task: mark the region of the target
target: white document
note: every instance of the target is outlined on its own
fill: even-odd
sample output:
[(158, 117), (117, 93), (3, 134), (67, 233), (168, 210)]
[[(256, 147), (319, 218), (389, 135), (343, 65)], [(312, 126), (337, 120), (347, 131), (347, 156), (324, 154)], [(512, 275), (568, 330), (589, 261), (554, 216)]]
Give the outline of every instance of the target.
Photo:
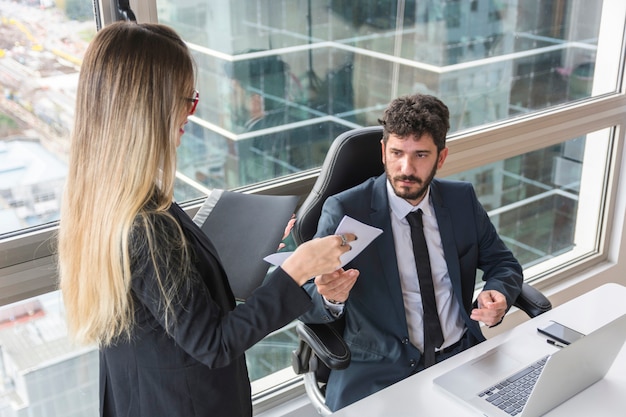
[[(357, 240), (350, 242), (351, 250), (345, 253), (341, 257), (341, 268), (348, 263), (364, 250), (371, 242), (383, 232), (381, 229), (373, 227), (358, 221), (348, 216), (344, 216), (337, 228), (335, 232), (336, 235), (347, 233), (351, 233), (357, 236)], [(293, 252), (278, 252), (265, 257), (264, 260), (270, 264), (280, 266), (286, 258), (290, 256)]]

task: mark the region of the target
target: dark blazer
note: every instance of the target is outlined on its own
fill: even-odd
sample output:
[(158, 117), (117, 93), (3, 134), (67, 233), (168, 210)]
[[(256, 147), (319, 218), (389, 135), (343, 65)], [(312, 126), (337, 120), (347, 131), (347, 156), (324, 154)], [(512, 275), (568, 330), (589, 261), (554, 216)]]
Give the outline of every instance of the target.
[[(271, 274), (264, 285), (258, 288), (245, 303), (237, 306), (226, 277), (211, 242), (184, 212), (175, 203), (170, 210), (181, 226), (193, 249), (194, 268), (198, 273), (197, 279), (191, 281), (189, 291), (182, 291), (180, 298), (175, 305), (176, 323), (172, 328), (172, 336), (166, 335), (154, 269), (145, 257), (145, 251), (133, 260), (132, 292), (135, 305), (135, 323), (131, 340), (120, 339), (116, 345), (100, 349), (100, 416), (136, 417), (179, 416), (252, 416), (250, 386), (244, 352), (270, 332), (285, 325), (307, 310), (311, 305), (310, 297), (280, 268)], [(164, 266), (162, 272), (168, 273)]]
[[(420, 350), (410, 344), (394, 245), (386, 186), (386, 176), (383, 174), (328, 199), (324, 204), (316, 236), (332, 235), (344, 214), (385, 231), (346, 267), (359, 269), (360, 274), (345, 305), (345, 326), (344, 337), (351, 350), (352, 358), (350, 366), (344, 370), (331, 372), (326, 391), (326, 403), (331, 410), (336, 410), (407, 377), (416, 372), (421, 356)], [(485, 340), (478, 323), (470, 319), (477, 269), (483, 270), (484, 289), (498, 290), (507, 297), (507, 305), (511, 306), (521, 290), (523, 269), (498, 236), (485, 211), (478, 201), (473, 188), (469, 183), (434, 179), (431, 185), (430, 193), (440, 232), (447, 265), (455, 297), (462, 307), (461, 314), (467, 328), (470, 345)], [(301, 321), (318, 323), (334, 320), (316, 291), (313, 281), (305, 285), (316, 306), (301, 317)]]

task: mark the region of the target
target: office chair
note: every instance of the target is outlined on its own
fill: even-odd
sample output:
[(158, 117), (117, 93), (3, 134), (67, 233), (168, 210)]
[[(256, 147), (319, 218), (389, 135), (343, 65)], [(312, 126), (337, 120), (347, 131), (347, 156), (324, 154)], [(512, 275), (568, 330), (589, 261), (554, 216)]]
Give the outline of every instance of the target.
[[(375, 126), (355, 129), (339, 135), (330, 146), (319, 175), (311, 191), (298, 210), (296, 216), (297, 220), (292, 230), (293, 237), (297, 245), (309, 240), (315, 235), (323, 203), (330, 196), (359, 184), (371, 177), (378, 176), (384, 172), (381, 153), (382, 126)], [(350, 350), (342, 338), (344, 323), (341, 319), (331, 323), (315, 324), (297, 323), (296, 329), (300, 342), (298, 348), (292, 354), (292, 367), (297, 374), (303, 374), (307, 393), (313, 405), (321, 415), (328, 415), (332, 412), (325, 405), (325, 386), (331, 369), (344, 369), (350, 364)], [(522, 310), (531, 318), (550, 310), (552, 306), (549, 300), (539, 291), (524, 282), (522, 292), (513, 305)]]

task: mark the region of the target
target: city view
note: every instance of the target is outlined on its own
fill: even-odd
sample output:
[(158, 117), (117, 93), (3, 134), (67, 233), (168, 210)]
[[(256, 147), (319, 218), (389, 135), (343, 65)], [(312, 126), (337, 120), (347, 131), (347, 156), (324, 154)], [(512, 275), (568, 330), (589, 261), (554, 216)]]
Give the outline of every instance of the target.
[(73, 117), (75, 91), (82, 55), (89, 41), (96, 32), (91, 9), (79, 9), (78, 5), (91, 3), (74, 1), (58, 2), (59, 7), (51, 7), (53, 2), (15, 1), (1, 0), (0, 5), (0, 84), (2, 91), (0, 108), (0, 235), (58, 219), (59, 201), (65, 177), (69, 137)]

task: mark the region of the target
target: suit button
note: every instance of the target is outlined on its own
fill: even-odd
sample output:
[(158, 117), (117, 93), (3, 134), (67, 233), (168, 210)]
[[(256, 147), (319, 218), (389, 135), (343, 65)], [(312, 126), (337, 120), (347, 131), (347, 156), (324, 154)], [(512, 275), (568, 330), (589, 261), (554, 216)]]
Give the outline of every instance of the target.
[(409, 339), (407, 338), (403, 338), (402, 340), (402, 344), (406, 344), (405, 345), (409, 343)]
[(411, 359), (409, 362), (410, 367), (415, 367), (417, 363), (414, 359)]

